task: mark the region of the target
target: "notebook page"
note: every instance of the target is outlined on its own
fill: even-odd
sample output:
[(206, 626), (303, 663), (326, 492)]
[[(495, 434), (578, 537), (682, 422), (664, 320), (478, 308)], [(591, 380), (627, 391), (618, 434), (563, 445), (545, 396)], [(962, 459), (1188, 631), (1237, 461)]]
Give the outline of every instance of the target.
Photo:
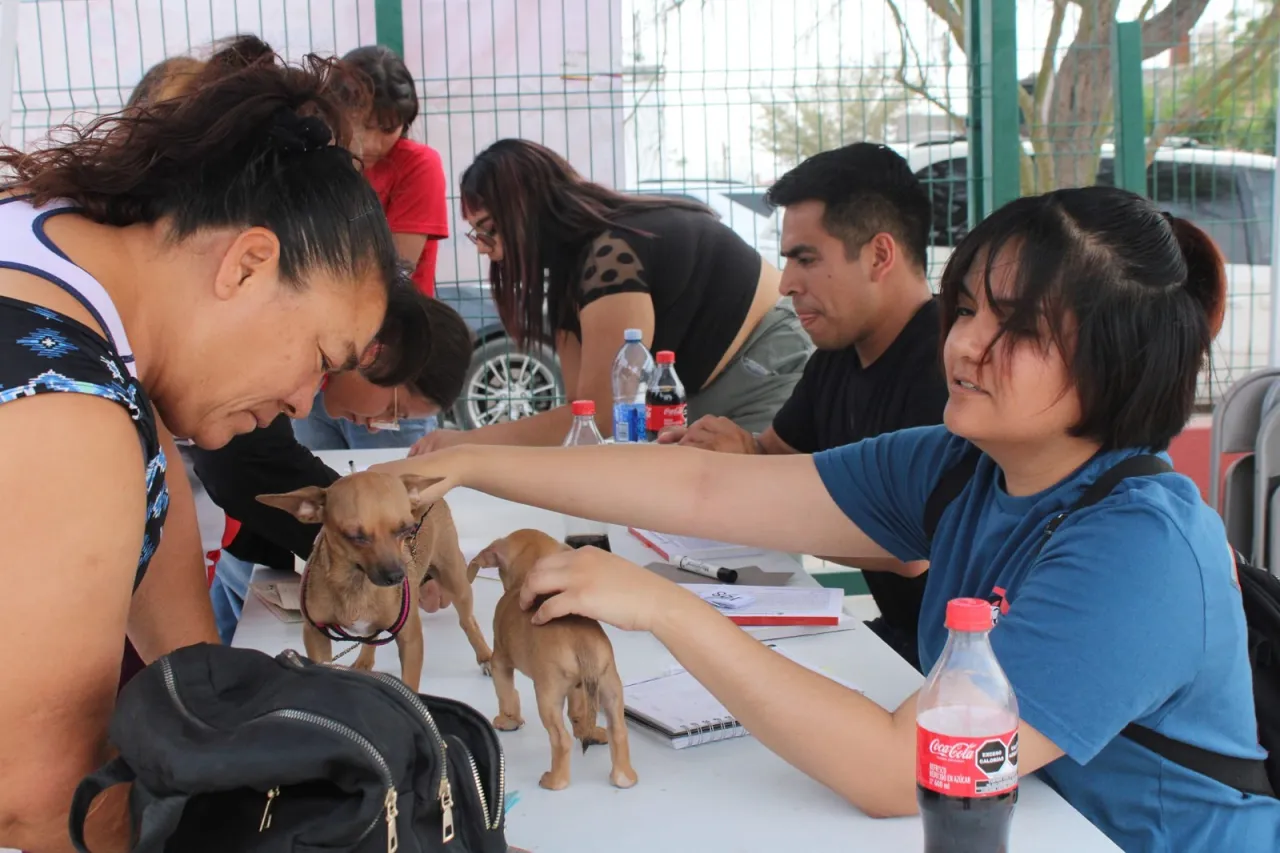
[(749, 546), (736, 545), (702, 538), (672, 535), (638, 528), (634, 528), (632, 532), (638, 538), (651, 545), (661, 554), (668, 558), (683, 556), (699, 559), (725, 559), (763, 555), (763, 550)]
[(672, 736), (733, 719), (721, 703), (688, 672), (681, 672), (625, 686), (625, 702), (627, 712)]
[(751, 598), (748, 602), (735, 607), (721, 607), (722, 611), (728, 616), (827, 617), (838, 617), (842, 614), (843, 590), (818, 587), (762, 587), (734, 585), (691, 584), (682, 586), (715, 606), (718, 596), (735, 595)]

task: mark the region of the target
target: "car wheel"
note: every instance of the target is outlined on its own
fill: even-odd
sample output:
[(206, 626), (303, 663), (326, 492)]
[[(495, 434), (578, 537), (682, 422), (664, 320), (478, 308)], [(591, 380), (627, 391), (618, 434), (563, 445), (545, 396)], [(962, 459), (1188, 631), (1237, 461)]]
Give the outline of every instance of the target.
[(473, 429), (496, 423), (516, 420), (548, 410), (560, 404), (564, 395), (563, 382), (554, 351), (546, 344), (533, 344), (526, 351), (518, 350), (508, 337), (497, 337), (486, 342), (476, 350), (464, 382), (462, 395), (454, 408), (454, 418), (461, 429)]

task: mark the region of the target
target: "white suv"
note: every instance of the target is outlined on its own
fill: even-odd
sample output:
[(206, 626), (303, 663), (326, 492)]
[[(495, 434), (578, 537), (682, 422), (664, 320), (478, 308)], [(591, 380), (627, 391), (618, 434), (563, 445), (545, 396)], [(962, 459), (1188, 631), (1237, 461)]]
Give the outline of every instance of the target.
[[(1276, 166), (1275, 157), (1173, 142), (1159, 149), (1148, 171), (1147, 194), (1164, 210), (1197, 223), (1217, 241), (1227, 263), (1228, 295), (1225, 322), (1214, 346), (1211, 374), (1201, 379), (1200, 401), (1207, 403), (1224, 392), (1232, 380), (1267, 364), (1269, 355), (1273, 193)], [(933, 200), (933, 225), (930, 250), (930, 279), (936, 283), (951, 248), (968, 231), (967, 141), (962, 138), (921, 142), (895, 146), (926, 185)], [(1114, 179), (1114, 147), (1109, 143), (1102, 146), (1097, 182), (1110, 185)]]

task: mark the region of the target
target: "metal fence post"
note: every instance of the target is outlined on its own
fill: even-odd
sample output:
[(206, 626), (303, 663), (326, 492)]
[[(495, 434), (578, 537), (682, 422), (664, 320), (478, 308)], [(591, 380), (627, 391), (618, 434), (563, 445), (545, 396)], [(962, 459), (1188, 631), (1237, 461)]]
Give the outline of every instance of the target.
[(968, 228), (972, 230), (985, 215), (984, 194), (984, 163), (985, 137), (988, 132), (983, 122), (983, 108), (982, 13), (983, 3), (967, 1), (964, 5), (965, 17), (966, 54), (969, 58), (969, 106), (968, 129), (967, 185), (968, 203)]
[[(979, 219), (1020, 195), (1019, 159), (1021, 155), (1016, 54), (1016, 0), (979, 0), (967, 4), (971, 69), (971, 132), (969, 154), (971, 180), (971, 227)], [(980, 186), (980, 192), (974, 193), (974, 184)]]
[(375, 0), (374, 4), (375, 14), (375, 30), (377, 43), (391, 49), (397, 56), (404, 57), (404, 41), (402, 0)]
[(1145, 136), (1144, 91), (1143, 93), (1141, 22), (1115, 23), (1112, 33), (1112, 72), (1114, 92), (1115, 185), (1142, 195), (1147, 195)]

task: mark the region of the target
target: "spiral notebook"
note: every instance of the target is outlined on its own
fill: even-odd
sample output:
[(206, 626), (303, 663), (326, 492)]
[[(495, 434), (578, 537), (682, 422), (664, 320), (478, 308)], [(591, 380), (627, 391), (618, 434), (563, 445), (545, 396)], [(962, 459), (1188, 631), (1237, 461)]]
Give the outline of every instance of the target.
[[(629, 719), (655, 734), (665, 737), (673, 748), (679, 749), (750, 735), (747, 731), (707, 689), (685, 670), (679, 668), (661, 676), (625, 685), (625, 713)], [(788, 650), (769, 644), (780, 654), (851, 689), (861, 692), (859, 688), (799, 658)]]
[(644, 727), (669, 739), (671, 746), (678, 749), (746, 735), (748, 731), (688, 672), (681, 671), (676, 673), (625, 686), (625, 712), (627, 716)]

